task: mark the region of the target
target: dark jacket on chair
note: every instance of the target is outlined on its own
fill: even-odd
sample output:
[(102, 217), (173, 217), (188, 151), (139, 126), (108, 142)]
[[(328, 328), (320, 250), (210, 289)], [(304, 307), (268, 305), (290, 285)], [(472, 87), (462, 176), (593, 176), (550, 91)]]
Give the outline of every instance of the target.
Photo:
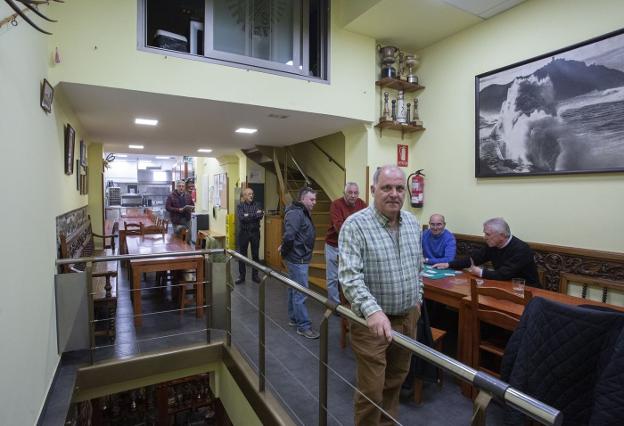
[[(535, 297), (526, 307), (523, 315), (506, 348), (501, 369), (501, 379), (521, 391), (562, 411), (564, 425), (594, 425), (621, 424), (624, 414), (624, 332), (624, 314), (562, 304)], [(505, 424), (524, 424), (523, 415), (508, 409)]]

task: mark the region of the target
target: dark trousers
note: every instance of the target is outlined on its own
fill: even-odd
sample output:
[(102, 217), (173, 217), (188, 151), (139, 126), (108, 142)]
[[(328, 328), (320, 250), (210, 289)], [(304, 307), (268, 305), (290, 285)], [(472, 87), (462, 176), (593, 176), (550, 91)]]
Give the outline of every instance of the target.
[[(241, 230), (239, 234), (238, 241), (238, 252), (244, 256), (248, 256), (248, 246), (251, 245), (252, 258), (255, 262), (259, 262), (259, 250), (260, 234), (259, 230), (257, 231), (249, 231)], [(245, 279), (246, 274), (246, 267), (244, 262), (240, 261), (238, 262), (239, 268), (239, 278)], [(253, 276), (258, 276), (258, 271), (254, 268), (252, 271)]]

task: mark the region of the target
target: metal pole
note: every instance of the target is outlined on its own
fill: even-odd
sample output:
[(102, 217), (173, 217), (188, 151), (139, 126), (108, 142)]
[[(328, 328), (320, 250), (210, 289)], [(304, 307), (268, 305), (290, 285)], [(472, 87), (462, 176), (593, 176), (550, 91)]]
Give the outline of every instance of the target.
[(229, 256), (226, 262), (226, 325), (226, 345), (231, 346), (232, 321), (231, 316), (231, 293), (233, 290), (231, 270), (231, 261), (233, 257)]
[(265, 389), (266, 361), (266, 322), (265, 318), (266, 296), (266, 282), (269, 276), (265, 274), (262, 279), (259, 285), (259, 319), (258, 317), (259, 336), (259, 391), (263, 393)]
[(206, 282), (205, 287), (204, 296), (206, 308), (206, 342), (209, 344), (211, 341), (212, 313), (213, 311), (213, 270), (212, 255), (204, 255), (204, 263), (205, 271), (204, 278)]
[(328, 361), (328, 326), (329, 318), (332, 314), (332, 310), (326, 309), (324, 313), (323, 318), (320, 324), (319, 360), (319, 426), (327, 426), (327, 411), (328, 389), (328, 369), (327, 365)]
[(87, 262), (85, 271), (87, 283), (87, 288), (88, 296), (87, 294), (88, 306), (88, 324), (90, 347), (89, 352), (90, 360), (90, 364), (93, 365), (94, 363), (95, 334), (94, 311), (94, 300), (92, 276), (92, 270), (93, 266), (92, 262)]

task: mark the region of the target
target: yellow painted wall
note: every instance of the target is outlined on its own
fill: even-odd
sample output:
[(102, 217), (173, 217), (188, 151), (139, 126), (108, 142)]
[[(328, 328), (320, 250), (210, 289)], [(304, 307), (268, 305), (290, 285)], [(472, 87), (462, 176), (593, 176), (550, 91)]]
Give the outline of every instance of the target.
[[(0, 212), (5, 241), (10, 242), (1, 246), (0, 251), (3, 273), (2, 284), (3, 296), (0, 300), (0, 363), (3, 367), (0, 385), (0, 425), (22, 425), (35, 424), (42, 408), (58, 361), (55, 324), (54, 281), (56, 251), (55, 216), (87, 204), (87, 197), (77, 194), (75, 176), (64, 176), (63, 163), (63, 125), (69, 121), (76, 128), (77, 154), (80, 139), (84, 134), (72, 111), (66, 108), (61, 92), (55, 96), (52, 113), (47, 115), (39, 106), (40, 82), (47, 76), (50, 57), (50, 49), (47, 37), (35, 31), (19, 19), (17, 26), (5, 25), (0, 30), (0, 154), (4, 161), (0, 171), (0, 178), (5, 184), (5, 201)], [(13, 12), (3, 1), (0, 5), (0, 17), (4, 18)]]
[(251, 426), (256, 425), (261, 426), (262, 424), (249, 403), (244, 396), (235, 380), (225, 365), (222, 362), (217, 370), (217, 390), (215, 396), (219, 398), (223, 404), (226, 411), (233, 425), (240, 425)]
[[(331, 199), (339, 198), (343, 194), (345, 172), (328, 160), (326, 156), (310, 142), (304, 142), (290, 147), (297, 161), (306, 175), (318, 183), (321, 187)], [(340, 164), (344, 168), (345, 160), (345, 142), (344, 135), (340, 132), (313, 140)]]
[(88, 147), (88, 214), (90, 215), (94, 232), (104, 235), (103, 220), (103, 145), (99, 143), (91, 143)]
[[(545, 53), (621, 28), (623, 24), (624, 2), (617, 0), (602, 0), (590, 2), (579, 0), (532, 0), (522, 4), (503, 14), (436, 44), (420, 52), (422, 64), (417, 72), (425, 89), (420, 95), (420, 113), (427, 131), (405, 139), (410, 145), (410, 170), (424, 167), (426, 175), (425, 207), (421, 211), (412, 210), (426, 220), (434, 212), (445, 213), (449, 229), (459, 233), (481, 234), (483, 221), (490, 217), (502, 216), (509, 220), (513, 232), (521, 238), (530, 241), (620, 252), (624, 251), (624, 176), (620, 174), (598, 174), (519, 178), (475, 179), (474, 171), (474, 76), (478, 74)], [(394, 162), (400, 136), (384, 133), (381, 140), (377, 131), (369, 140), (369, 162)]]
[(375, 57), (369, 54), (375, 43), (372, 39), (344, 31), (338, 25), (337, 8), (333, 8), (331, 35), (331, 84), (311, 83), (305, 80), (284, 77), (266, 73), (144, 52), (137, 50), (137, 2), (128, 0), (82, 0), (68, 2), (51, 10), (50, 16), (63, 22), (55, 27), (49, 46), (58, 46), (62, 56), (62, 63), (51, 70), (50, 75), (53, 82), (63, 81), (185, 96), (321, 113), (367, 120), (373, 120), (373, 91), (370, 83), (374, 76)]

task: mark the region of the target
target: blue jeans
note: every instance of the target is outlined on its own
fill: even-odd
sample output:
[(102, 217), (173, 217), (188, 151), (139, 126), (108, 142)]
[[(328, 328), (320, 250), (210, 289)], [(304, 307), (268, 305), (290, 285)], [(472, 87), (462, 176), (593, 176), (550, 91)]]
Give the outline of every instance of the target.
[(326, 275), (328, 298), (338, 304), (340, 304), (339, 294), (338, 265), (338, 257), (339, 251), (337, 247), (334, 247), (326, 243), (325, 245)]
[[(288, 314), (291, 321), (295, 322), (297, 326), (297, 330), (303, 332), (311, 328), (311, 323), (305, 303), (307, 295), (289, 287), (288, 290)], [(309, 287), (308, 282), (308, 271), (309, 265), (305, 264), (291, 263), (286, 260), (286, 263), (290, 279), (307, 288)]]

